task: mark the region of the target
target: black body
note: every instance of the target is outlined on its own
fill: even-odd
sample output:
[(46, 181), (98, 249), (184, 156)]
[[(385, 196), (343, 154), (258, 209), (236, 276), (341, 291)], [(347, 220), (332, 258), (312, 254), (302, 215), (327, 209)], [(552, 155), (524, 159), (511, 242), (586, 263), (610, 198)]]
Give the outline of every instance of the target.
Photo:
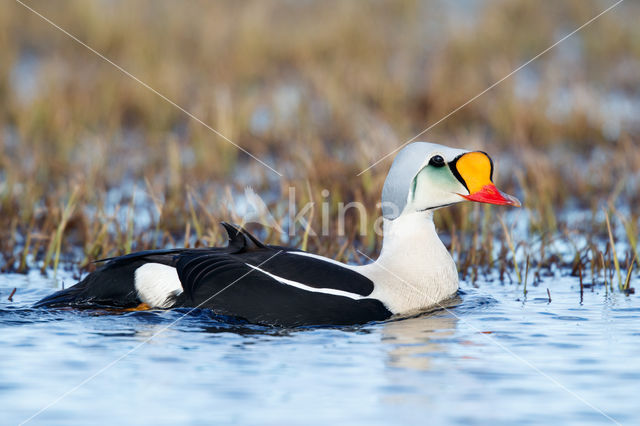
[[(384, 320), (393, 315), (380, 300), (365, 297), (372, 293), (374, 285), (369, 279), (345, 267), (313, 257), (295, 254), (299, 250), (263, 244), (244, 229), (223, 222), (229, 237), (229, 246), (194, 249), (175, 249), (144, 251), (105, 260), (106, 264), (75, 285), (45, 298), (37, 303), (36, 307), (54, 307), (67, 306), (91, 308), (101, 306), (133, 308), (141, 303), (135, 287), (135, 270), (146, 263), (159, 263), (176, 268), (184, 292), (169, 301), (169, 307), (188, 307), (209, 308), (217, 314), (241, 318), (251, 323), (287, 327), (318, 325), (350, 325)], [(306, 290), (283, 282), (253, 268), (249, 264), (285, 280), (294, 281), (316, 289), (337, 290), (364, 297), (356, 300), (350, 297)]]

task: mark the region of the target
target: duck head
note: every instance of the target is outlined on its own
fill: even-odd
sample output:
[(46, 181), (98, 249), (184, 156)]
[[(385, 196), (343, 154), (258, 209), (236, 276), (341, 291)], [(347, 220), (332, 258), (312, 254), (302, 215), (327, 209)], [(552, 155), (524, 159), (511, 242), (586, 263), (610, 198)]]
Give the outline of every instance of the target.
[(464, 201), (472, 201), (491, 204), (520, 206), (520, 202), (514, 197), (498, 190), (492, 181), (493, 171), (493, 162), (485, 152), (461, 150), (427, 142), (415, 142), (406, 146), (397, 154), (384, 184), (382, 195), (382, 211), (385, 219), (392, 220), (404, 214), (415, 212), (429, 211)]

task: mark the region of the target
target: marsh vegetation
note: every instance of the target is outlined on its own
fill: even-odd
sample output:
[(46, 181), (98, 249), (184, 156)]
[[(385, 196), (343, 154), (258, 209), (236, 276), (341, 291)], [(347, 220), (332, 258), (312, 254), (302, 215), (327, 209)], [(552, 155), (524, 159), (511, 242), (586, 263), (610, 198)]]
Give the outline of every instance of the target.
[[(379, 217), (379, 196), (392, 156), (362, 174), (358, 173), (505, 76), (610, 5), (599, 1), (531, 2), (522, 0), (452, 5), (440, 1), (358, 2), (188, 2), (176, 14), (172, 2), (29, 2), (30, 6), (281, 173), (275, 173), (16, 2), (0, 3), (0, 265), (3, 271), (25, 272), (36, 267), (46, 274), (63, 267), (78, 272), (94, 269), (93, 260), (148, 248), (224, 244), (220, 220), (241, 222), (247, 185), (260, 195), (282, 229), (289, 229), (289, 188), (296, 188), (296, 204), (316, 203), (293, 236), (256, 224), (247, 225), (271, 243), (288, 244), (347, 262), (365, 262), (356, 250), (375, 256), (382, 242), (371, 221), (362, 235), (355, 210), (346, 214), (345, 236), (336, 232), (339, 203), (362, 202), (371, 217)], [(434, 127), (418, 139), (490, 152), (496, 164), (497, 183), (524, 201), (524, 209), (512, 212), (468, 204), (440, 211), (435, 219), (464, 279), (472, 283), (482, 277), (534, 285), (546, 274), (570, 274), (580, 277), (581, 288), (602, 285), (630, 293), (638, 270), (638, 228), (640, 197), (640, 34), (636, 20), (640, 6), (631, 2), (603, 16)], [(330, 233), (308, 232), (323, 228), (318, 208), (328, 202)]]

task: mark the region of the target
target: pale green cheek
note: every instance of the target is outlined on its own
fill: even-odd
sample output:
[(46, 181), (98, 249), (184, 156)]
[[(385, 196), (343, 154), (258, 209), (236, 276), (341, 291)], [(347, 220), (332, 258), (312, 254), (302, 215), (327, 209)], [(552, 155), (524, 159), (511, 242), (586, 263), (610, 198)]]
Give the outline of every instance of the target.
[(415, 199), (416, 192), (422, 187), (437, 188), (440, 190), (450, 192), (455, 192), (458, 188), (458, 184), (457, 180), (448, 167), (435, 168), (435, 167), (426, 166), (417, 174), (412, 183), (411, 191), (412, 199)]

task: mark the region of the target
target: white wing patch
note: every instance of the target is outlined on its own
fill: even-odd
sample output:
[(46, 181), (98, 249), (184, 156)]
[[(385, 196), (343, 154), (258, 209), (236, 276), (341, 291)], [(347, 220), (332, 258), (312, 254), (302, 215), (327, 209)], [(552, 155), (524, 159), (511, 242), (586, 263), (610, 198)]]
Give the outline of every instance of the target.
[(171, 307), (172, 298), (182, 293), (183, 289), (177, 273), (176, 268), (166, 265), (158, 263), (147, 263), (136, 269), (135, 274), (135, 286), (139, 299), (151, 307), (158, 308), (167, 308)]
[(248, 266), (284, 284), (292, 286), (307, 291), (327, 294), (339, 296), (346, 297), (356, 300), (364, 299), (365, 297), (360, 295), (340, 290), (333, 289), (327, 288), (317, 288), (313, 287), (291, 280), (286, 279), (275, 275), (270, 273), (250, 264), (244, 263)]

